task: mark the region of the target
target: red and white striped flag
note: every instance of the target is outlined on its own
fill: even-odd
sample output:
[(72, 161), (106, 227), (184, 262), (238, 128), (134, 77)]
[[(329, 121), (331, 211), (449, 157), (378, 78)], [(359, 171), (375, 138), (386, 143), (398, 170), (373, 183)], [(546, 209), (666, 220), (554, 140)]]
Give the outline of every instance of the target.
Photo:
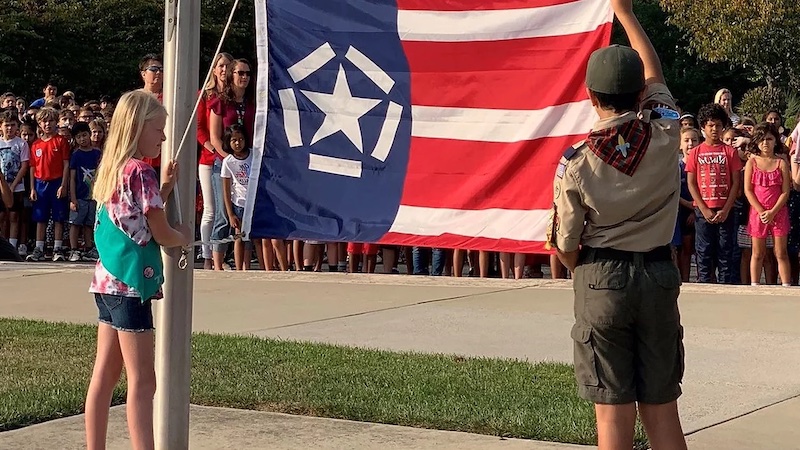
[[(585, 70), (590, 53), (609, 43), (613, 16), (608, 0), (354, 0), (349, 2), (269, 0), (269, 45), (261, 49), (269, 55), (269, 80), (259, 82), (263, 92), (269, 92), (269, 104), (260, 105), (267, 122), (266, 142), (256, 140), (257, 167), (250, 180), (259, 181), (249, 206), (253, 210), (252, 234), (337, 241), (381, 242), (390, 244), (543, 253), (548, 213), (552, 204), (552, 180), (559, 157), (569, 146), (583, 139), (597, 119), (585, 91)], [(376, 106), (366, 112), (354, 109), (364, 99), (374, 99)], [(338, 99), (334, 107), (320, 106), (320, 95)], [(346, 85), (352, 103), (341, 100)], [(390, 152), (369, 151), (391, 145)], [(334, 188), (341, 189), (340, 196), (326, 193)], [(259, 75), (268, 78), (263, 64)], [(353, 138), (357, 129), (364, 141)]]

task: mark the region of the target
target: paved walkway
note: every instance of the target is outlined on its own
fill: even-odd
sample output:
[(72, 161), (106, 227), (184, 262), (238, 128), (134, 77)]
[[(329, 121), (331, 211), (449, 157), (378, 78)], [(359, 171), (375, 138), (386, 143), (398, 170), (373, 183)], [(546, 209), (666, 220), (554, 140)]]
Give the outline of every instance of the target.
[[(369, 275), (281, 273), (216, 273), (197, 271), (195, 279), (194, 330), (218, 333), (236, 333), (388, 349), (571, 362), (571, 353), (572, 294), (570, 281), (530, 280), (488, 280)], [(691, 449), (800, 449), (800, 400), (794, 399), (800, 392), (799, 290), (774, 287), (726, 287), (685, 284), (680, 304), (686, 331), (687, 368), (680, 408)], [(491, 448), (556, 448), (551, 444), (369, 424), (207, 408), (192, 409), (192, 448)], [(86, 291), (91, 273), (86, 267), (62, 265), (20, 265), (0, 264), (0, 316), (94, 323), (96, 311)], [(82, 441), (80, 416), (0, 435), (0, 448), (18, 448), (11, 443), (24, 442), (27, 448), (79, 448)], [(117, 411), (112, 422), (124, 438), (124, 421)], [(63, 293), (60, 299), (51, 298), (54, 286)], [(242, 425), (259, 432), (237, 433)]]

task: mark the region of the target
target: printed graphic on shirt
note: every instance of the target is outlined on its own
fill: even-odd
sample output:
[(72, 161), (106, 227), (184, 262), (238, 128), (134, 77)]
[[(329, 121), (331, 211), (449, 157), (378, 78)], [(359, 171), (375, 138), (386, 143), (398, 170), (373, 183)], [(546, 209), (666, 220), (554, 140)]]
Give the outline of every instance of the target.
[(14, 148), (4, 143), (0, 143), (1, 147), (0, 148), (0, 170), (4, 176), (6, 181), (9, 183), (13, 182), (17, 175), (21, 169), (22, 161), (19, 152), (13, 150)]
[(227, 156), (223, 161), (221, 173), (221, 178), (231, 178), (231, 201), (235, 206), (244, 207), (246, 201), (247, 189), (252, 161), (252, 153), (246, 158), (241, 160), (236, 158), (232, 155)]
[(741, 169), (741, 163), (733, 148), (725, 145), (718, 145), (714, 146), (702, 144), (693, 150), (694, 158), (690, 159), (686, 168), (687, 172), (695, 173), (699, 190), (702, 198), (709, 208), (720, 208), (724, 206), (730, 194), (733, 178)]
[[(30, 160), (29, 151), (27, 145), (23, 140), (17, 138), (9, 141), (0, 139), (0, 171), (10, 185), (15, 179), (22, 168), (22, 162)], [(24, 185), (19, 185), (15, 188), (15, 192), (20, 192), (24, 191)]]

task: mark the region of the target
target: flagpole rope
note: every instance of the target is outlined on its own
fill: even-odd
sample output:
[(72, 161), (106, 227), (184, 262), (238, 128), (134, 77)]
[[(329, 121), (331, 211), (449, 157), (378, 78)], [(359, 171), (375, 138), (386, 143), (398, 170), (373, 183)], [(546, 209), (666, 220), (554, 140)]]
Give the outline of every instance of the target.
[[(204, 93), (204, 88), (210, 79), (214, 69), (213, 62), (221, 51), (233, 20), (234, 16), (239, 4), (240, 0), (235, 0), (223, 31), (220, 40), (214, 53), (214, 57), (202, 85), (203, 87), (198, 94), (195, 104), (185, 128), (176, 152), (172, 157), (173, 162), (177, 160), (181, 153), (188, 137), (192, 122), (196, 120), (198, 109)], [(199, 241), (199, 244), (195, 242), (183, 247), (179, 267), (184, 270), (187, 266), (187, 263), (189, 250), (195, 246), (205, 244)], [(178, 223), (182, 223), (183, 221), (179, 189), (173, 189), (173, 196), (177, 213)], [(228, 238), (221, 240), (218, 244), (232, 242), (237, 239), (233, 235)]]
[(189, 249), (195, 247), (206, 245), (221, 245), (235, 242), (240, 239), (246, 238), (246, 233), (237, 233), (231, 235), (226, 238), (215, 240), (197, 240), (182, 248), (182, 253), (178, 263), (179, 269), (185, 269), (188, 265), (188, 257)]

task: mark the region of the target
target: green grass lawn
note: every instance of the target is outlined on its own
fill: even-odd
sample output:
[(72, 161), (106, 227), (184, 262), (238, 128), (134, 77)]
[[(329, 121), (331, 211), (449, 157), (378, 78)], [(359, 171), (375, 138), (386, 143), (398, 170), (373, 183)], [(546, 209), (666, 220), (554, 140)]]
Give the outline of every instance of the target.
[[(532, 364), (519, 361), (392, 352), (244, 337), (196, 334), (193, 339), (191, 400), (193, 404), (290, 413), (541, 440), (586, 444), (596, 443), (596, 435), (592, 406), (577, 397), (572, 367), (564, 364)], [(52, 419), (81, 413), (94, 356), (96, 327), (92, 326), (5, 319), (0, 319), (0, 432)], [(115, 393), (114, 404), (124, 403), (125, 385), (121, 385)], [(639, 444), (645, 443), (640, 431)]]

